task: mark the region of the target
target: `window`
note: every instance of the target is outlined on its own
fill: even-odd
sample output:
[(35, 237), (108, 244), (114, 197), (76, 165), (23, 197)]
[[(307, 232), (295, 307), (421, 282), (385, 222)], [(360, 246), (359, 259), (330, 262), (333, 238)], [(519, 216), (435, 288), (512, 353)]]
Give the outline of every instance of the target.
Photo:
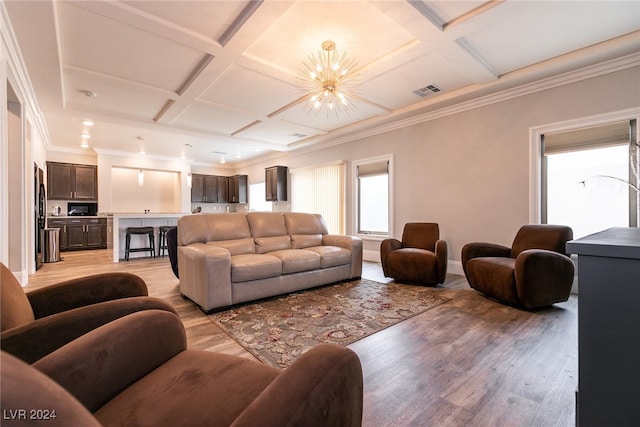
[(344, 181), (345, 171), (344, 161), (336, 164), (330, 164), (290, 170), (291, 180), (292, 210), (298, 212), (317, 213), (322, 215), (327, 225), (330, 234), (345, 234), (345, 185)]
[(543, 135), (543, 190), (542, 223), (571, 225), (575, 239), (612, 227), (637, 226), (637, 195), (630, 185), (637, 185), (637, 177), (634, 172), (634, 163), (638, 160), (630, 146), (633, 124), (628, 121), (555, 134)]
[(391, 223), (390, 219), (391, 189), (390, 171), (391, 167), (391, 156), (383, 156), (354, 162), (355, 191), (354, 191), (356, 203), (355, 212), (356, 232), (363, 235), (386, 237), (390, 235)]
[(265, 196), (265, 182), (253, 184), (249, 185), (249, 209), (252, 211), (272, 211), (272, 203), (266, 201)]

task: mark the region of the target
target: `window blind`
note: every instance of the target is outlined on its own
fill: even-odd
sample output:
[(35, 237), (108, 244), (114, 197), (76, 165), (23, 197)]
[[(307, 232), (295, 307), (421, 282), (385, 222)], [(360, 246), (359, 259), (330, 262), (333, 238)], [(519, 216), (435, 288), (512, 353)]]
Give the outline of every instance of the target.
[(554, 154), (579, 150), (601, 148), (616, 145), (628, 144), (630, 139), (630, 123), (627, 121), (557, 133), (545, 134), (543, 140), (544, 154)]
[(317, 213), (322, 215), (327, 225), (329, 232), (333, 234), (345, 234), (345, 162), (330, 164), (290, 170), (291, 178), (292, 210), (296, 212)]

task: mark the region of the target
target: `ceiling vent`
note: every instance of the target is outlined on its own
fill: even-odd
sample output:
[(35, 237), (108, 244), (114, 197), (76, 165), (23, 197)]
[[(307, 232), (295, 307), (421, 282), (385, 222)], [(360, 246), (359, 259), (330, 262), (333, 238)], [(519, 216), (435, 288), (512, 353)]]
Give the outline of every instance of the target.
[(415, 94), (421, 97), (427, 97), (437, 93), (441, 92), (441, 89), (436, 86), (437, 85), (431, 84), (424, 87), (418, 89), (413, 92)]
[(289, 135), (296, 138), (304, 138), (308, 136), (308, 135), (296, 132), (297, 133), (293, 133)]

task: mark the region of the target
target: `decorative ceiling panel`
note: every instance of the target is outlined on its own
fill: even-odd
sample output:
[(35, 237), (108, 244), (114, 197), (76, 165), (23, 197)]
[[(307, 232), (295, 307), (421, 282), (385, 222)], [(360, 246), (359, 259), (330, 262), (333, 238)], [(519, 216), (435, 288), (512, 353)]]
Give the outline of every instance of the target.
[(218, 0), (214, 2), (210, 1), (189, 1), (185, 0), (173, 1), (126, 1), (125, 3), (137, 9), (205, 36), (214, 40), (218, 40), (241, 13), (249, 1), (237, 0), (228, 1)]
[(230, 65), (220, 76), (199, 98), (205, 100), (247, 110), (262, 115), (267, 115), (294, 101), (303, 94), (293, 83), (282, 81), (265, 74), (237, 65)]
[(122, 23), (101, 16), (70, 3), (59, 2), (58, 9), (62, 63), (122, 79), (128, 80), (173, 91), (178, 90), (203, 58), (204, 54), (196, 50)]

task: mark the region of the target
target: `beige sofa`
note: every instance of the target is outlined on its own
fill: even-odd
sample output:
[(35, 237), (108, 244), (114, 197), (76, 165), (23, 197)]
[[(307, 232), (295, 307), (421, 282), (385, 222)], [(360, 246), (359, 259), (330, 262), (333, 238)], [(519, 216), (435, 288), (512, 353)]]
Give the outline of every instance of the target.
[(178, 264), (181, 294), (193, 301), (205, 312), (240, 303), (291, 292), (348, 279), (360, 278), (362, 269), (362, 242), (359, 238), (343, 235), (330, 235), (321, 215), (301, 213), (252, 212), (248, 213), (202, 214), (183, 216), (178, 222)]

